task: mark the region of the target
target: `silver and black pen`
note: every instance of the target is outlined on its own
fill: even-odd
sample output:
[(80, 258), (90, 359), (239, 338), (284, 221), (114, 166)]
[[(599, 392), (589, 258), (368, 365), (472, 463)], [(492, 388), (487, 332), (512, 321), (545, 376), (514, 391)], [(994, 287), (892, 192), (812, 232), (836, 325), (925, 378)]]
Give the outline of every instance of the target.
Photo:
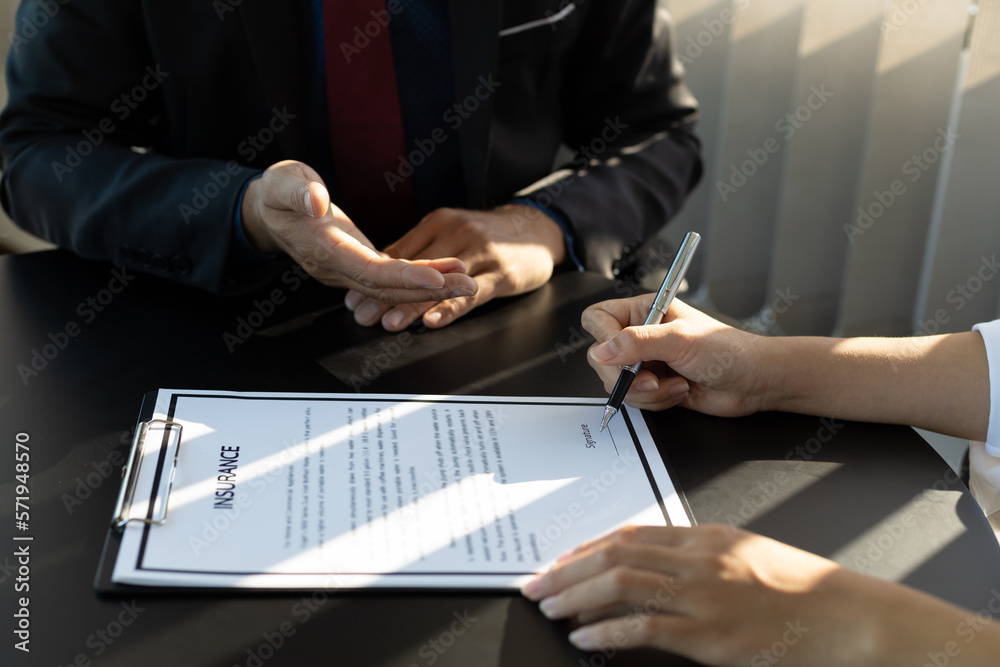
[[(676, 293), (682, 282), (701, 237), (696, 232), (687, 232), (670, 268), (667, 273), (653, 302), (650, 312), (645, 321), (646, 326), (659, 324), (666, 313)], [(633, 365), (623, 367), (617, 382), (607, 404), (601, 425), (600, 432), (604, 430), (612, 418), (620, 409), (628, 390), (641, 366), (641, 361)]]

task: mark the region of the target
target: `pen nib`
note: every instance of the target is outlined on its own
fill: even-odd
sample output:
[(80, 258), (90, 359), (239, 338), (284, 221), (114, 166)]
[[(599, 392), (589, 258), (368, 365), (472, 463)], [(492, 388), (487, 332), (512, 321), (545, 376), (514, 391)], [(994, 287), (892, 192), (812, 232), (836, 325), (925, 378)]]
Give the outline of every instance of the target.
[(607, 406), (605, 412), (600, 428), (600, 432), (604, 431), (611, 419), (617, 411), (616, 409), (610, 406)]

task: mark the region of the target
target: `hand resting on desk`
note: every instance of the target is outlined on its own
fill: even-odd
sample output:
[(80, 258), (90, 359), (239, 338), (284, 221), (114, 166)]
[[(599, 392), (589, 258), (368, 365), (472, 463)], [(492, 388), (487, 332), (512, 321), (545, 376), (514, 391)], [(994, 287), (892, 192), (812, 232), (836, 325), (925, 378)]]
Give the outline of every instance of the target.
[(570, 641), (583, 650), (602, 651), (650, 647), (683, 655), (707, 665), (751, 667), (779, 664), (788, 667), (885, 667), (889, 665), (924, 666), (930, 654), (947, 651), (949, 642), (961, 651), (956, 656), (945, 653), (950, 665), (994, 665), (1000, 645), (1000, 624), (985, 622), (975, 615), (917, 591), (850, 571), (828, 560), (758, 535), (726, 526), (709, 525), (692, 528), (643, 526), (624, 529), (565, 554), (557, 565), (525, 586), (524, 593), (551, 619), (568, 619), (580, 626), (570, 634)]
[(440, 328), (495, 298), (522, 294), (539, 288), (551, 278), (554, 268), (565, 260), (565, 241), (562, 231), (552, 218), (535, 208), (520, 204), (512, 204), (490, 211), (442, 208), (431, 212), (412, 229), (385, 250), (388, 256), (413, 261), (431, 261), (444, 257), (454, 257), (463, 261), (468, 273), (480, 287), (476, 294), (436, 302), (410, 303), (397, 305), (353, 291), (346, 296), (346, 304), (355, 314), (357, 323), (368, 326), (381, 322), (387, 331), (400, 331), (421, 317), (425, 327)]

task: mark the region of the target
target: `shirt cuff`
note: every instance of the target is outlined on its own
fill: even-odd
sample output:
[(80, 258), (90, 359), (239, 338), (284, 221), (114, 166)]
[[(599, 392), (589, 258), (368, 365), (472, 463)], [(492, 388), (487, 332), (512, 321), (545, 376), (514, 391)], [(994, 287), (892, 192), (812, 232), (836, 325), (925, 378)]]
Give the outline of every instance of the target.
[(970, 470), (969, 489), (987, 517), (1000, 513), (1000, 458), (992, 456), (987, 452), (982, 442), (972, 441), (970, 445)]
[(247, 180), (242, 189), (238, 198), (234, 219), (233, 243), (231, 249), (231, 256), (238, 263), (242, 265), (250, 265), (262, 263), (277, 257), (277, 253), (264, 253), (255, 248), (250, 242), (246, 235), (242, 224), (241, 213), (243, 200), (249, 184), (263, 175), (259, 174)]
[(990, 411), (987, 438), (985, 446), (986, 452), (992, 457), (1000, 457), (1000, 319), (991, 322), (978, 324), (973, 327), (973, 331), (978, 331), (982, 336), (986, 347), (990, 382)]
[(567, 256), (570, 260), (581, 273), (585, 270), (575, 251), (574, 239), (570, 231), (570, 227), (564, 216), (549, 207), (541, 205), (529, 198), (523, 197), (519, 197), (508, 203), (513, 204), (519, 204), (529, 206), (542, 212), (554, 221), (560, 228), (563, 234), (566, 246), (566, 250)]

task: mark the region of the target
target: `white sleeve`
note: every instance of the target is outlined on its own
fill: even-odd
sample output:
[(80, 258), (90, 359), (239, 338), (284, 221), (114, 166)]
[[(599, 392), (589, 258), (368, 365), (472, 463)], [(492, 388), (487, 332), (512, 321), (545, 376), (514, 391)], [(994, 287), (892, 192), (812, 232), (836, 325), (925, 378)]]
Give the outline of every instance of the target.
[(989, 371), (990, 389), (990, 410), (988, 432), (985, 447), (987, 453), (994, 457), (1000, 457), (1000, 319), (975, 325), (972, 329), (979, 332), (983, 338), (986, 347)]
[(987, 516), (1000, 512), (1000, 458), (989, 455), (985, 450), (984, 443), (973, 440), (970, 444), (970, 465), (969, 486), (971, 493)]

